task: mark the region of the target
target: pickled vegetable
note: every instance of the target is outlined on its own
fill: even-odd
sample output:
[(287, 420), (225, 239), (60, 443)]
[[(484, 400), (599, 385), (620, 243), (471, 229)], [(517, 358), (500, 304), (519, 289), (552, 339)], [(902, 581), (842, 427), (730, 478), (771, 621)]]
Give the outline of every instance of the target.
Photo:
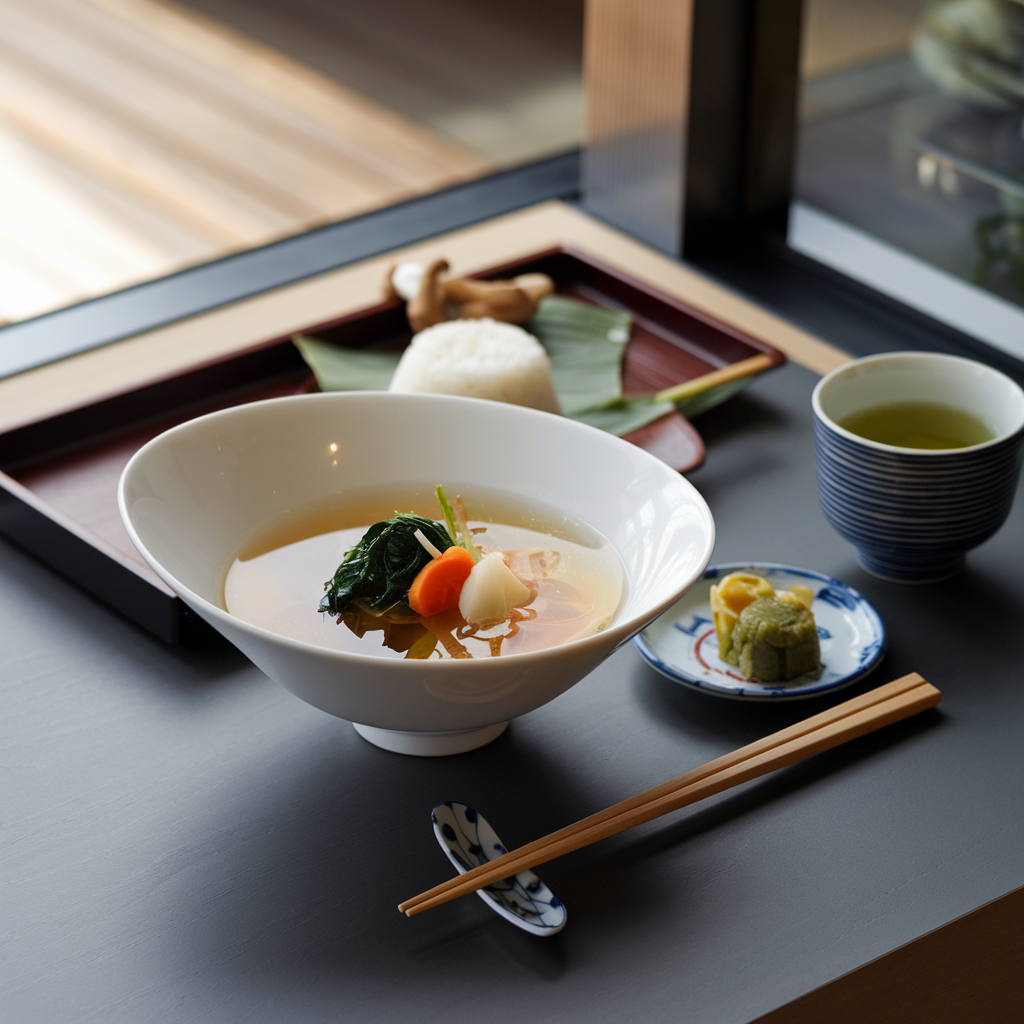
[(765, 579), (752, 573), (738, 571), (729, 574), (723, 578), (719, 584), (710, 586), (710, 598), (720, 657), (726, 661), (732, 645), (732, 633), (741, 613), (745, 608), (759, 597), (774, 595), (773, 586)]
[(784, 595), (758, 597), (742, 610), (732, 631), (730, 647), (723, 659), (737, 667), (744, 676), (766, 682), (787, 681), (820, 668), (820, 645), (814, 618), (809, 609), (790, 592)]

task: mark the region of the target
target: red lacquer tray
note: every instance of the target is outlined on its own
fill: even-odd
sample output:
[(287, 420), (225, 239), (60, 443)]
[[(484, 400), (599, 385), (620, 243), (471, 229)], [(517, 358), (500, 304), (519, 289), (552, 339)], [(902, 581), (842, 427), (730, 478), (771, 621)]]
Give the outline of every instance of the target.
[[(203, 413), (261, 399), (315, 390), (312, 377), (289, 338), (267, 339), (215, 362), (195, 366), (143, 387), (0, 433), (0, 532), (162, 639), (191, 646), (212, 632), (175, 596), (137, 554), (121, 522), (116, 503), (117, 482), (125, 465), (137, 449), (167, 428)], [(763, 352), (777, 364), (785, 360), (779, 350), (579, 252), (563, 249), (547, 251), (476, 275), (502, 278), (533, 271), (550, 274), (560, 293), (631, 313), (635, 323), (622, 368), (626, 394), (649, 393)], [(303, 332), (352, 347), (402, 348), (411, 336), (402, 303), (390, 300), (324, 324), (312, 324)], [(700, 464), (704, 449), (699, 437), (684, 420), (667, 431), (646, 428), (630, 438), (659, 455), (659, 444), (670, 463)]]

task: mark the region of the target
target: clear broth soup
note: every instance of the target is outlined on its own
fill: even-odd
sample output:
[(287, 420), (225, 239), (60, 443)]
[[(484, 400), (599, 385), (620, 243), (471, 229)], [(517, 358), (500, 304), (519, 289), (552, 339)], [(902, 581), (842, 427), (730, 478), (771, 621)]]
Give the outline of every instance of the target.
[(372, 523), (391, 517), (397, 511), (413, 511), (435, 520), (441, 519), (433, 486), (407, 488), (391, 493), (376, 492), (301, 511), (266, 529), (244, 546), (227, 570), (223, 586), (223, 605), (229, 613), (274, 633), (340, 651), (393, 658), (436, 659), (503, 656), (540, 650), (596, 634), (610, 623), (622, 601), (625, 579), (623, 565), (610, 542), (587, 524), (552, 508), (526, 504), (505, 494), (473, 487), (446, 486), (449, 496), (462, 494), (477, 545), (485, 549), (504, 551), (514, 572), (535, 584), (536, 598), (505, 621), (482, 629), (470, 626), (455, 609), (431, 617), (409, 616), (398, 623), (356, 612), (336, 618), (317, 610), (325, 588), (340, 562)]

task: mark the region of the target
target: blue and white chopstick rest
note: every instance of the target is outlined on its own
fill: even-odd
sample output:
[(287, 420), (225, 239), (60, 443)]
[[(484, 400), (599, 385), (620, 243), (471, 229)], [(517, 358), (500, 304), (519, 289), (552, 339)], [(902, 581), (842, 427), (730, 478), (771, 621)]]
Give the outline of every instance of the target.
[[(565, 925), (568, 916), (565, 907), (532, 870), (526, 870), (476, 892), (497, 913), (521, 929), (538, 936), (549, 936), (559, 932)], [(460, 874), (505, 854), (507, 850), (488, 822), (474, 809), (462, 803), (449, 801), (437, 805), (432, 812), (433, 829), (438, 842)]]

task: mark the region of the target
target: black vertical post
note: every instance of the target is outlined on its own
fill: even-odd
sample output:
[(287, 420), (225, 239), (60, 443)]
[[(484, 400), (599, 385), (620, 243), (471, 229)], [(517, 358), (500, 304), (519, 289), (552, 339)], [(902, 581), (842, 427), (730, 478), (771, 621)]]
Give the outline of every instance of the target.
[(589, 0), (587, 10), (588, 141), (583, 164), (583, 200), (589, 210), (673, 255), (695, 258), (727, 249), (764, 230), (785, 234), (795, 160), (802, 0)]
[(684, 201), (683, 253), (688, 258), (725, 250), (767, 231), (784, 237), (793, 187), (796, 154), (802, 0), (695, 0)]

